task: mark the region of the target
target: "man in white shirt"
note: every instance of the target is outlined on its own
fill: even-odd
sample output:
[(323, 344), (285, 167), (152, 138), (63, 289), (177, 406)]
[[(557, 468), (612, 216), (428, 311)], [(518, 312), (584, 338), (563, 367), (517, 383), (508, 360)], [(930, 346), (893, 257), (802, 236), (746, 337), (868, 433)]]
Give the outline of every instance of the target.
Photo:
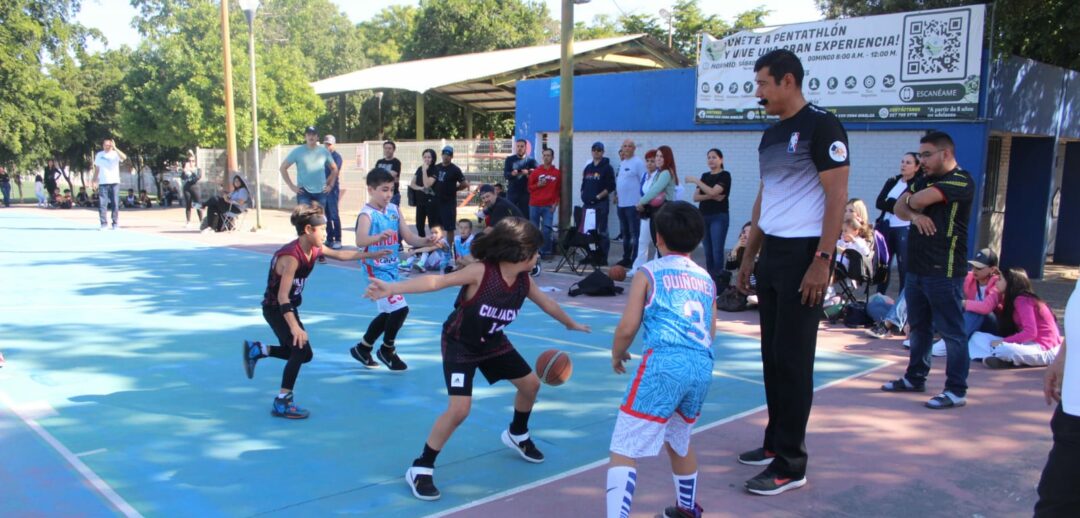
[(108, 229), (107, 223), (106, 212), (111, 202), (112, 229), (116, 231), (118, 227), (120, 168), (120, 163), (128, 158), (126, 154), (116, 148), (113, 139), (107, 137), (103, 142), (103, 150), (96, 153), (94, 161), (94, 167), (98, 182), (99, 212), (100, 230)]
[(640, 218), (636, 208), (641, 196), (641, 186), (646, 170), (644, 161), (635, 155), (636, 145), (632, 139), (625, 139), (620, 148), (619, 155), (621, 160), (616, 177), (616, 189), (615, 200), (623, 246), (623, 257), (618, 263), (628, 268), (633, 265), (637, 255), (638, 242), (640, 229)]
[[(1053, 445), (1038, 486), (1038, 499), (1034, 511), (1034, 517), (1080, 516), (1080, 495), (1075, 488), (1080, 476), (1080, 353), (1066, 354), (1066, 343), (1063, 342), (1054, 363), (1048, 368), (1045, 376), (1044, 391), (1047, 403), (1057, 402), (1058, 406), (1051, 421), (1051, 428), (1053, 435)], [(1080, 337), (1080, 282), (1079, 280), (1066, 306), (1064, 321), (1066, 337)]]

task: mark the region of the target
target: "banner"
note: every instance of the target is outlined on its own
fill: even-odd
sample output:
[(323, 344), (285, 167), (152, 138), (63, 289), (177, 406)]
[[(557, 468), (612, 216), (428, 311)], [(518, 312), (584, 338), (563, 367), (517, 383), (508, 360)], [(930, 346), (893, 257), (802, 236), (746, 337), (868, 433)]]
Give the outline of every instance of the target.
[(764, 118), (764, 111), (757, 105), (754, 64), (759, 57), (774, 49), (783, 48), (793, 51), (801, 60), (805, 71), (802, 87), (806, 100), (834, 112), (841, 120), (875, 121), (925, 119), (974, 119), (977, 115), (982, 56), (984, 5), (814, 22), (744, 31), (720, 40), (703, 34), (697, 73), (695, 119), (696, 123), (743, 122)]

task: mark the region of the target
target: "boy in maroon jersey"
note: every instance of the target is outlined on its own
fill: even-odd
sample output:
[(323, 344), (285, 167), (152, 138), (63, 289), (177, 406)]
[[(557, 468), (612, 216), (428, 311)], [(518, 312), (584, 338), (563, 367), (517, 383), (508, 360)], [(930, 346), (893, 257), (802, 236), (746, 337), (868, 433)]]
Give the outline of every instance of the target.
[(538, 260), (538, 251), (543, 242), (541, 232), (524, 218), (510, 217), (499, 221), (490, 232), (475, 238), (470, 251), (478, 262), (443, 276), (425, 276), (398, 283), (389, 283), (372, 278), (365, 296), (373, 300), (401, 294), (430, 292), (453, 286), (462, 286), (453, 309), (443, 326), (442, 350), (444, 377), (450, 401), (448, 409), (439, 416), (430, 432), (421, 455), (406, 472), (406, 479), (416, 499), (435, 500), (441, 496), (433, 482), (433, 470), (436, 457), (454, 431), (469, 416), (473, 378), (478, 368), (490, 384), (507, 379), (517, 388), (512, 424), (501, 435), (501, 441), (527, 461), (539, 464), (544, 458), (529, 436), (527, 423), (540, 386), (539, 380), (502, 331), (515, 319), (526, 297), (570, 330), (590, 332), (589, 326), (577, 323), (530, 281), (529, 273)]
[(252, 379), (257, 361), (268, 356), (286, 360), (280, 392), (274, 400), (271, 415), (292, 419), (308, 418), (309, 412), (295, 405), (292, 390), (302, 364), (310, 361), (313, 355), (306, 331), (299, 317), (298, 309), (301, 304), (303, 288), (318, 259), (323, 255), (341, 261), (348, 261), (382, 257), (390, 253), (386, 250), (373, 253), (354, 251), (334, 250), (324, 245), (326, 238), (326, 220), (322, 207), (300, 204), (294, 210), (290, 219), (299, 237), (274, 253), (268, 275), (267, 286), (262, 304), (263, 315), (281, 344), (274, 346), (245, 340), (243, 346), (243, 363), (247, 377)]

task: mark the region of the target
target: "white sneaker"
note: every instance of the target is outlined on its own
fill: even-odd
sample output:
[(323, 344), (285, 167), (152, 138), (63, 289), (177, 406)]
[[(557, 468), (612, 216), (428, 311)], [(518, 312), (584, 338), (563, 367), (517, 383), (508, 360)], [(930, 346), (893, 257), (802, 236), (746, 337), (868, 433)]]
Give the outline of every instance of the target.
[(910, 349), (911, 346), (910, 339), (904, 339), (902, 343), (903, 347), (907, 349)]

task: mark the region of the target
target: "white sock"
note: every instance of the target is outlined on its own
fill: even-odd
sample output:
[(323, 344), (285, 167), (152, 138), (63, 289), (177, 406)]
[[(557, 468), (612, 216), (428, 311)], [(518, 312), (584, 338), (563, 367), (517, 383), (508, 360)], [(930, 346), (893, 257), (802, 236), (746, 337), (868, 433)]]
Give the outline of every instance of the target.
[(520, 435), (509, 434), (511, 438), (515, 444), (519, 444), (523, 441), (527, 440), (530, 436), (528, 432), (524, 434)]
[(676, 492), (676, 500), (679, 507), (688, 510), (693, 510), (695, 505), (697, 472), (689, 475), (684, 475), (672, 474)]
[(610, 467), (607, 473), (606, 497), (607, 507), (607, 518), (629, 518), (634, 491), (636, 487), (636, 469), (631, 467), (623, 466)]

